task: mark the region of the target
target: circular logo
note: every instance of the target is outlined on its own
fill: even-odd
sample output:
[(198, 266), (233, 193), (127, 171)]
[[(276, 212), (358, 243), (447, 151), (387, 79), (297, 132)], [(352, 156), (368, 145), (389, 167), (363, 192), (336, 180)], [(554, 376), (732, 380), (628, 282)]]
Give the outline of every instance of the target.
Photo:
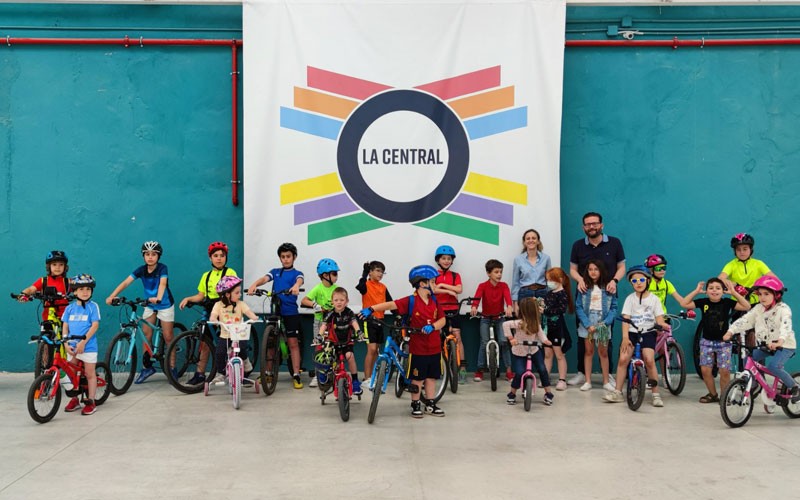
[(459, 193), (467, 177), (469, 162), (469, 145), (467, 135), (459, 118), (445, 103), (429, 94), (415, 90), (390, 90), (372, 97), (358, 107), (343, 126), (338, 142), (337, 159), (340, 178), (345, 189), (353, 201), (367, 213), (385, 221), (400, 223), (416, 222), (432, 217), (448, 206)]

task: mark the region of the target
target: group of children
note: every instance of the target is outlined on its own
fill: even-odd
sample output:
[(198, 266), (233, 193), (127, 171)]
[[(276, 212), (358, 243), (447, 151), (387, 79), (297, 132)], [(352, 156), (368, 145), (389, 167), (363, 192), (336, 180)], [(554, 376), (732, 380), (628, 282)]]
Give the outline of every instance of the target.
[[(800, 388), (783, 367), (796, 348), (789, 307), (782, 301), (783, 285), (764, 263), (752, 258), (754, 240), (749, 234), (738, 234), (731, 242), (736, 258), (726, 265), (719, 277), (702, 282), (684, 299), (666, 278), (667, 259), (656, 253), (626, 272), (633, 291), (622, 303), (622, 334), (615, 383), (611, 383), (608, 351), (618, 310), (617, 296), (605, 290), (610, 276), (600, 260), (589, 261), (582, 276), (587, 288), (573, 299), (568, 275), (558, 267), (546, 269), (546, 295), (522, 298), (517, 305), (519, 318), (512, 319), (513, 307), (509, 287), (503, 280), (503, 264), (494, 258), (484, 264), (488, 279), (477, 287), (469, 313), (474, 317), (481, 307), (480, 340), (475, 381), (481, 381), (487, 367), (485, 351), (492, 322), (496, 331), (507, 378), (512, 383), (506, 402), (514, 405), (529, 351), (540, 377), (546, 406), (555, 400), (548, 374), (555, 357), (559, 376), (554, 390), (565, 390), (567, 364), (563, 353), (571, 345), (565, 314), (576, 313), (578, 338), (585, 343), (585, 379), (581, 391), (591, 390), (592, 359), (598, 351), (606, 402), (623, 402), (622, 390), (629, 361), (640, 332), (653, 330), (656, 324), (665, 329), (666, 296), (672, 296), (684, 309), (700, 308), (702, 332), (700, 364), (708, 393), (699, 400), (704, 403), (719, 401), (711, 368), (715, 362), (720, 371), (720, 392), (730, 380), (731, 336), (754, 328), (756, 338), (766, 342), (775, 353), (766, 365), (792, 392), (792, 402), (800, 401)], [(464, 291), (460, 275), (452, 269), (456, 255), (453, 247), (441, 245), (433, 256), (438, 266), (417, 265), (408, 274), (412, 294), (395, 300), (381, 281), (386, 267), (379, 261), (366, 262), (356, 289), (362, 296), (362, 310), (357, 314), (348, 308), (348, 291), (337, 285), (339, 266), (332, 258), (321, 258), (316, 269), (320, 281), (299, 302), (314, 311), (314, 334), (318, 345), (324, 338), (343, 345), (355, 395), (362, 392), (351, 340), (364, 338), (360, 325), (366, 325), (369, 343), (364, 365), (365, 381), (371, 378), (373, 364), (385, 339), (382, 320), (386, 311), (395, 311), (415, 332), (409, 343), (411, 358), (410, 378), (418, 390), (412, 392), (411, 415), (418, 418), (426, 414), (443, 417), (444, 411), (430, 399), (421, 399), (422, 389), (433, 395), (435, 382), (441, 375), (441, 330), (447, 324), (458, 340), (462, 363), (460, 376), (464, 381), (467, 362), (460, 333), (458, 296)], [(97, 333), (100, 317), (99, 308), (91, 299), (96, 281), (86, 274), (67, 281), (68, 260), (63, 251), (51, 251), (46, 258), (47, 274), (22, 292), (29, 295), (50, 286), (63, 295), (73, 292), (76, 300), (68, 305), (64, 298), (55, 304), (57, 316), (64, 322), (64, 334), (85, 335), (85, 340), (69, 342), (68, 353), (84, 362), (89, 387), (89, 400), (84, 402), (82, 414), (94, 413), (95, 365), (97, 361)], [(202, 303), (211, 321), (234, 322), (257, 317), (242, 299), (242, 280), (227, 265), (228, 245), (215, 241), (207, 247), (212, 269), (202, 274), (196, 293), (179, 301), (181, 310), (189, 303)], [(167, 266), (160, 262), (164, 250), (158, 242), (148, 240), (140, 247), (144, 263), (123, 280), (105, 300), (108, 305), (135, 280), (141, 279), (148, 304), (142, 317), (153, 324), (158, 318), (167, 343), (172, 340), (175, 301), (169, 287)], [(298, 248), (286, 242), (276, 249), (281, 264), (253, 282), (246, 291), (251, 295), (260, 286), (273, 281), (273, 291), (297, 297), (306, 277), (294, 267)], [(297, 300), (283, 299), (280, 308), (290, 353), (294, 388), (301, 389), (301, 323)], [(642, 352), (654, 407), (664, 406), (658, 391), (658, 377), (655, 361), (656, 336), (653, 332), (642, 337)], [(221, 333), (215, 353), (218, 367), (227, 365), (227, 340)], [(151, 360), (145, 355), (137, 385), (155, 373)], [(329, 372), (320, 365), (308, 385), (327, 384)], [(189, 384), (203, 383), (206, 360), (201, 359)], [(66, 411), (80, 410), (82, 402), (73, 397)], [(525, 340), (538, 340), (545, 349), (521, 344)], [(745, 314), (729, 326), (729, 316), (737, 311)], [(754, 292), (757, 298), (748, 302), (743, 295)], [(148, 339), (152, 333), (145, 325), (144, 332)], [(764, 353), (755, 350), (754, 355), (764, 359)], [(733, 300), (723, 298), (727, 291)]]

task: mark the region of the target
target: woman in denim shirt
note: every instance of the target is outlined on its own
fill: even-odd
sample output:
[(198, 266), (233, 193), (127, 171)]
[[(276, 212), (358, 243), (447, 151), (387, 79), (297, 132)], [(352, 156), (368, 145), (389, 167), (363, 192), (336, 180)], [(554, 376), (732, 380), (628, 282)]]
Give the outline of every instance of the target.
[(592, 387), (591, 378), (594, 347), (596, 343), (603, 377), (603, 389), (614, 391), (614, 385), (609, 382), (609, 369), (608, 348), (611, 332), (611, 327), (617, 313), (617, 301), (615, 296), (607, 292), (608, 274), (602, 261), (596, 260), (589, 260), (583, 275), (583, 279), (587, 287), (587, 291), (576, 295), (576, 315), (579, 321), (578, 330), (578, 335), (585, 343), (584, 365), (586, 381), (581, 387), (581, 391), (589, 391)]
[(548, 292), (545, 274), (551, 267), (550, 257), (542, 252), (543, 247), (538, 231), (531, 229), (527, 229), (522, 236), (523, 247), (522, 253), (515, 258), (513, 262), (511, 295), (515, 314), (518, 314), (518, 302), (528, 297), (543, 298)]

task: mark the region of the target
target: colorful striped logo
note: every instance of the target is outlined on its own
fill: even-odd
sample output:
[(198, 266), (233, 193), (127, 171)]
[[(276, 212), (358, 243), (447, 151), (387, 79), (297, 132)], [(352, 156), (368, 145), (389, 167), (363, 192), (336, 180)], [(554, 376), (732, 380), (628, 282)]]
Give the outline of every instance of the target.
[[(499, 224), (513, 225), (514, 205), (527, 205), (527, 185), (475, 172), (480, 169), (491, 170), (491, 165), (470, 166), (470, 149), (472, 141), (527, 126), (527, 106), (515, 107), (514, 86), (501, 86), (501, 67), (496, 66), (407, 89), (400, 89), (308, 66), (306, 88), (294, 87), (294, 107), (280, 107), (280, 126), (337, 142), (337, 171), (316, 177), (280, 185), (280, 205), (294, 205), (294, 225), (307, 225), (308, 244), (315, 244), (402, 223), (410, 223), (417, 226), (499, 246)], [(441, 136), (440, 145), (415, 148), (364, 148), (364, 138), (372, 126), (390, 116), (416, 117), (422, 125), (433, 123)], [(432, 189), (413, 199), (393, 200), (372, 187), (365, 172), (375, 168), (384, 168), (393, 172), (422, 172), (437, 178)], [(410, 130), (398, 130), (393, 136), (413, 135)], [(370, 165), (370, 157), (378, 166)]]

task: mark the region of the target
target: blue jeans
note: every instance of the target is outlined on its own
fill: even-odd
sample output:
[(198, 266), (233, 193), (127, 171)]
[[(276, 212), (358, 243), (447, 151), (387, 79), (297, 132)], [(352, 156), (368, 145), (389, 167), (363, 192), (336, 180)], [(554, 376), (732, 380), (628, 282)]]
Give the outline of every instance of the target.
[[(511, 385), (512, 389), (517, 389), (520, 387), (522, 374), (526, 371), (527, 361), (527, 357), (512, 355), (512, 363), (514, 375)], [(539, 375), (543, 387), (549, 387), (550, 383), (549, 376), (544, 365), (544, 357), (542, 349), (538, 349), (532, 356), (532, 363)]]
[(548, 288), (544, 288), (537, 290), (532, 290), (525, 288), (521, 288), (518, 292), (518, 302), (525, 298), (531, 298), (529, 297), (538, 298), (544, 298), (548, 292)]
[[(784, 370), (784, 365), (795, 353), (795, 349), (790, 349), (785, 348), (774, 351), (774, 355), (771, 356), (769, 362), (765, 365), (767, 369), (782, 381), (787, 388), (795, 387), (796, 383), (789, 373)], [(752, 354), (753, 360), (763, 364), (763, 362), (769, 355), (761, 350), (754, 350)]]
[(495, 340), (499, 343), (501, 358), (505, 367), (511, 367), (511, 355), (508, 341), (503, 332), (502, 325), (505, 320), (491, 320), (483, 317), (480, 321), (479, 334), (480, 332), (480, 342), (478, 356), (478, 370), (487, 368), (486, 346), (489, 340), (489, 333), (490, 323), (494, 323), (494, 330)]

